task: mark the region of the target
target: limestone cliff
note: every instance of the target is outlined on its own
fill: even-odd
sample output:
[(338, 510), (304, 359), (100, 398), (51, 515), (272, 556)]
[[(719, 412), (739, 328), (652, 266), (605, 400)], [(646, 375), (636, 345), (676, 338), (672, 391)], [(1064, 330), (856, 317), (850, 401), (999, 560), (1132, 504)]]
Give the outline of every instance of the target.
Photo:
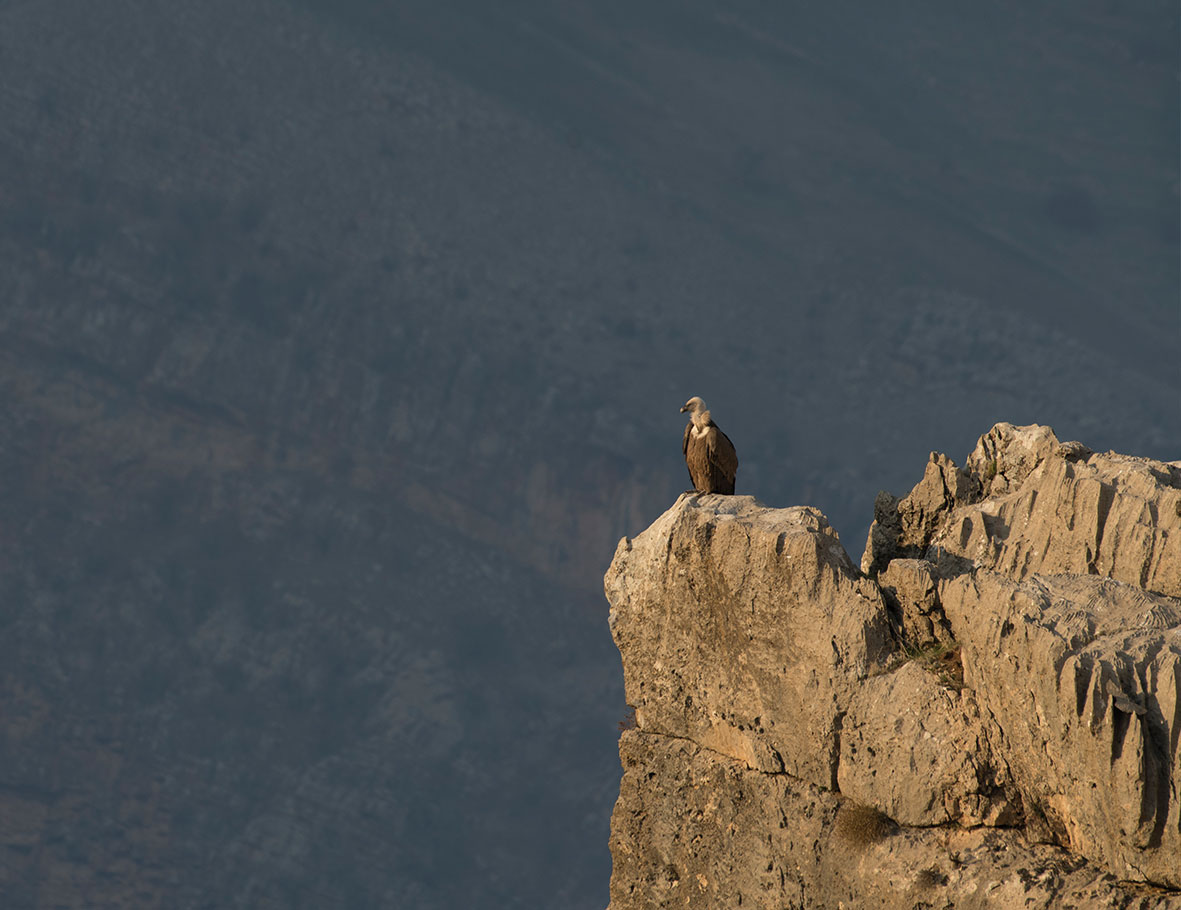
[(623, 780), (612, 821), (611, 909), (778, 907), (1181, 907), (1181, 464), (1091, 452), (1078, 443), (1060, 443), (1046, 427), (999, 424), (981, 439), (963, 468), (933, 452), (922, 480), (904, 499), (881, 493), (860, 570), (822, 514), (811, 508), (768, 509), (750, 497), (684, 495), (644, 533), (620, 543), (604, 582), (635, 725), (620, 738)]

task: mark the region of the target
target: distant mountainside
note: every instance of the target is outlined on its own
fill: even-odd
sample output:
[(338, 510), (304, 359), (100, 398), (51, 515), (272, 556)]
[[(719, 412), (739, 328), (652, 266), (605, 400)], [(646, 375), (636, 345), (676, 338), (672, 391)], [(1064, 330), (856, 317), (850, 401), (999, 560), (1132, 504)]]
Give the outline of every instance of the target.
[(868, 525), (875, 490), (905, 485), (928, 446), (954, 450), (992, 419), (1042, 420), (1094, 444), (1167, 457), (1181, 445), (1176, 413), (1177, 168), (1175, 10), (1169, 5), (1058, 4), (1059, 9), (941, 6), (910, 20), (840, 4), (789, 14), (754, 3), (323, 3), (0, 2), (0, 500), (3, 685), (12, 709), (0, 782), (0, 889), (34, 906), (353, 906), (404, 898), (417, 906), (602, 906), (608, 865), (605, 843), (622, 695), (598, 591), (602, 567), (619, 535), (638, 532), (684, 488), (679, 403), (701, 394), (739, 449), (738, 489), (769, 501), (817, 504), (847, 536)]

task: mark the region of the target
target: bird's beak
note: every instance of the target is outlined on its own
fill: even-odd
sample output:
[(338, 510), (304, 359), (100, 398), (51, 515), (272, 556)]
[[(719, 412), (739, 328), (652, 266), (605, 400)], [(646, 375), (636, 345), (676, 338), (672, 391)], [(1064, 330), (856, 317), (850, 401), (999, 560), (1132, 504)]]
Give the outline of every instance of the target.
[(688, 406), (686, 405), (687, 406), (683, 406), (680, 408), (680, 412), (683, 413), (689, 410)]

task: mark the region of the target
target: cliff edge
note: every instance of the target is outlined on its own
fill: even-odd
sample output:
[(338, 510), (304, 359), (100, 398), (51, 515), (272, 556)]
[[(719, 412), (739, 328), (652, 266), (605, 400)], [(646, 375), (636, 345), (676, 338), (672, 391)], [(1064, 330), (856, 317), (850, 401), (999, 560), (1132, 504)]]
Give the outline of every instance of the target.
[(726, 908), (1181, 907), (1181, 463), (1093, 453), (1077, 442), (1060, 443), (1048, 427), (999, 424), (981, 438), (963, 467), (933, 452), (921, 482), (903, 499), (882, 493), (859, 568), (820, 512), (811, 508), (768, 509), (751, 497), (685, 494), (642, 535), (621, 541), (605, 578), (612, 634), (623, 658), (626, 694), (636, 722), (620, 738), (623, 779), (612, 819), (611, 910), (663, 907)]

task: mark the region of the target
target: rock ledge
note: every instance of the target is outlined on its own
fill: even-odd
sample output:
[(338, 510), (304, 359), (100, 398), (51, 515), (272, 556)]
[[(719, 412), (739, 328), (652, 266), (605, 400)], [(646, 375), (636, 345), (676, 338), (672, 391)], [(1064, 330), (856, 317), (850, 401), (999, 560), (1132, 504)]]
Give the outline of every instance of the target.
[(811, 508), (768, 509), (749, 496), (684, 495), (642, 535), (621, 541), (605, 580), (612, 632), (622, 656), (627, 697), (637, 724), (620, 739), (624, 774), (612, 824), (611, 910), (659, 907), (1181, 907), (1181, 521), (1181, 464), (1092, 452), (1080, 443), (1060, 443), (1048, 427), (999, 424), (981, 439), (962, 467), (933, 452), (921, 482), (904, 498), (881, 494), (859, 571), (822, 514)]

